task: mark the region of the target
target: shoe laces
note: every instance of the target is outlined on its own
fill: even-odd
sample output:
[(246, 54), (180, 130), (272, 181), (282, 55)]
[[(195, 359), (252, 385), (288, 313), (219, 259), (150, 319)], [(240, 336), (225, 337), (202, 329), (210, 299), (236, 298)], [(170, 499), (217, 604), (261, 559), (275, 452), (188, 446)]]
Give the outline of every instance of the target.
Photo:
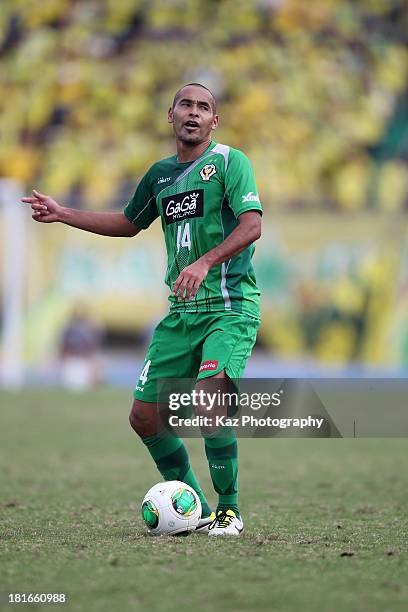
[(227, 513), (227, 511), (220, 511), (209, 528), (210, 529), (217, 527), (225, 528), (229, 526), (233, 518), (236, 518), (232, 515)]

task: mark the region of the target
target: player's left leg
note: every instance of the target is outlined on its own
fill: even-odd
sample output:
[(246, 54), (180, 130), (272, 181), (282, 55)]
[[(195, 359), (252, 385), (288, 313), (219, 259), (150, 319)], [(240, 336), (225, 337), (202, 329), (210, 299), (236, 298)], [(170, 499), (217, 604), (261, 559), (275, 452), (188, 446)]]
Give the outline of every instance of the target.
[[(202, 427), (202, 435), (204, 439), (206, 456), (208, 461), (210, 474), (214, 489), (218, 495), (218, 502), (214, 522), (208, 526), (208, 533), (216, 535), (223, 524), (223, 535), (239, 535), (243, 530), (243, 525), (238, 506), (238, 448), (236, 436), (233, 428), (224, 426), (220, 428), (215, 424), (208, 427)], [(195, 388), (197, 392), (204, 391), (204, 397), (212, 396), (217, 401), (201, 402), (196, 409), (196, 414), (209, 417), (214, 424), (217, 417), (227, 417), (228, 404), (225, 398), (227, 393), (237, 391), (223, 369), (222, 371), (213, 376), (198, 381)]]
[[(218, 399), (211, 409), (213, 415), (226, 416), (229, 406), (228, 394), (238, 391), (232, 382), (241, 378), (256, 339), (256, 333), (259, 326), (259, 320), (237, 313), (228, 312), (202, 316), (200, 323), (205, 338), (202, 350), (202, 360), (196, 386), (197, 392), (202, 389)], [(238, 505), (238, 452), (236, 435), (232, 427), (224, 426), (218, 429), (202, 429), (211, 478), (214, 488), (218, 495), (216, 518), (209, 531), (210, 535), (239, 535), (244, 528)], [(208, 407), (205, 403), (197, 408), (201, 415), (209, 414)]]

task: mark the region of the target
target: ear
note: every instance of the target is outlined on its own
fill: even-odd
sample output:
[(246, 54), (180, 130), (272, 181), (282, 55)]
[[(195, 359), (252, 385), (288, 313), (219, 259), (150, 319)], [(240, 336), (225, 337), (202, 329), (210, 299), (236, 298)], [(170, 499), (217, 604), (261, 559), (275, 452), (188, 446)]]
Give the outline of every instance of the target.
[(171, 106), (168, 110), (168, 114), (167, 117), (168, 123), (173, 123), (174, 120), (173, 115), (173, 110)]
[(212, 124), (211, 129), (214, 130), (218, 127), (219, 121), (219, 117), (218, 115), (214, 115), (213, 121)]

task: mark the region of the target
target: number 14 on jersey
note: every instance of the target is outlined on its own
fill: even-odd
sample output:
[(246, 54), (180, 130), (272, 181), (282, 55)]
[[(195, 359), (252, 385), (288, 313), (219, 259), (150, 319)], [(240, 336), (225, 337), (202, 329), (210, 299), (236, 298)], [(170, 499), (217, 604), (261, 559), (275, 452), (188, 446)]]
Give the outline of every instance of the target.
[(190, 225), (188, 221), (184, 226), (180, 224), (177, 229), (177, 253), (180, 249), (180, 247), (187, 247), (190, 251), (191, 248)]

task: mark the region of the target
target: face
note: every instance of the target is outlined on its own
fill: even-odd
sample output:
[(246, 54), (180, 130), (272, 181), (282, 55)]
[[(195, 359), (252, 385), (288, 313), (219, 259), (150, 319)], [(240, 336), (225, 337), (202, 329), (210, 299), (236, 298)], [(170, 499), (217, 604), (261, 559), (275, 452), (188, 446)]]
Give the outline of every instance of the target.
[(212, 130), (215, 130), (218, 124), (218, 115), (215, 114), (212, 106), (213, 102), (211, 94), (205, 88), (194, 86), (187, 86), (180, 91), (174, 108), (170, 108), (168, 112), (168, 121), (173, 124), (173, 127), (176, 138), (186, 144), (196, 145), (209, 139)]

